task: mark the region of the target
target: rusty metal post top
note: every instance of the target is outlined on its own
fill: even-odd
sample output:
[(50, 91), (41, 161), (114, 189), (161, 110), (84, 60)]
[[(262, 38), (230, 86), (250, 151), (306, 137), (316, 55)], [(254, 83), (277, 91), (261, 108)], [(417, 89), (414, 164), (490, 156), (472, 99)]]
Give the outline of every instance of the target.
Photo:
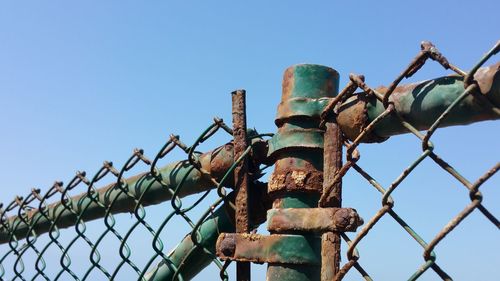
[(282, 98), (278, 108), (277, 118), (275, 122), (278, 127), (283, 124), (284, 119), (297, 116), (318, 117), (321, 110), (325, 105), (327, 101), (325, 98), (330, 98), (334, 96), (338, 93), (339, 73), (332, 68), (323, 65), (307, 64), (298, 64), (285, 69), (282, 86)]
[[(310, 64), (298, 64), (290, 67), (286, 69), (283, 80), (282, 99), (278, 107), (277, 116), (275, 122), (278, 127), (278, 131), (275, 135), (269, 142), (268, 158), (273, 158), (277, 152), (283, 149), (297, 148), (299, 149), (306, 148), (323, 150), (323, 131), (319, 128), (320, 116), (323, 110), (328, 103), (329, 99), (337, 95), (338, 91), (339, 75), (337, 71), (329, 67), (320, 65)], [(317, 161), (322, 162), (322, 157), (319, 157)]]
[(334, 69), (327, 66), (312, 64), (297, 64), (287, 68), (284, 73), (282, 88), (283, 89), (282, 96), (282, 100), (285, 100), (297, 97), (313, 98), (332, 97), (335, 95), (338, 90), (338, 83), (339, 73)]

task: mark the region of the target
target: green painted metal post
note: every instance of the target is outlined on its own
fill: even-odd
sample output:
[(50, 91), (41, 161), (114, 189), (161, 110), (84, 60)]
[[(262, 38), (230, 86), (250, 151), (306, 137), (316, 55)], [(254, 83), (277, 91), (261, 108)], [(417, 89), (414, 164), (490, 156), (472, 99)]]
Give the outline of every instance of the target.
[[(275, 161), (275, 170), (271, 176), (268, 188), (269, 195), (273, 198), (273, 209), (290, 208), (316, 208), (323, 186), (323, 130), (319, 129), (320, 113), (330, 98), (335, 96), (338, 92), (339, 74), (334, 70), (325, 66), (305, 64), (293, 66), (287, 69), (284, 74), (282, 100), (278, 107), (278, 114), (275, 122), (278, 127), (278, 132), (270, 142), (270, 148), (268, 156)], [(321, 277), (321, 263), (313, 265), (296, 263), (282, 264), (269, 263), (266, 280), (286, 281), (318, 281)], [(312, 232), (305, 234), (293, 233), (289, 231), (282, 234), (305, 236), (307, 241), (311, 241), (310, 246), (316, 251), (316, 255), (320, 256), (320, 248), (313, 246), (321, 243), (321, 234)], [(281, 232), (275, 231), (271, 234), (278, 234)]]

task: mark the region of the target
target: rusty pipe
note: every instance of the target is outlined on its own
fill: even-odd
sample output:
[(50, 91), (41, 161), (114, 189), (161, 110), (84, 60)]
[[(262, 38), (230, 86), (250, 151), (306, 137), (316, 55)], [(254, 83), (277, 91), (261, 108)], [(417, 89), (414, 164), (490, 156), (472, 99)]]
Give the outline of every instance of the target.
[[(66, 203), (70, 207), (65, 207), (60, 201), (50, 204), (41, 210), (35, 209), (27, 211), (24, 219), (17, 216), (8, 217), (4, 223), (10, 230), (4, 226), (0, 228), (0, 244), (8, 242), (12, 239), (20, 240), (34, 232), (38, 235), (50, 231), (54, 226), (60, 229), (75, 225), (77, 221), (81, 220), (86, 222), (104, 217), (108, 208), (112, 203), (112, 208), (108, 211), (113, 214), (133, 212), (137, 205), (136, 200), (140, 199), (142, 206), (157, 204), (172, 199), (172, 193), (167, 190), (175, 190), (185, 176), (184, 183), (177, 196), (182, 197), (201, 192), (214, 188), (214, 183), (210, 178), (221, 179), (234, 162), (233, 158), (234, 148), (232, 143), (228, 143), (209, 152), (199, 155), (199, 162), (202, 169), (207, 172), (205, 174), (196, 169), (186, 160), (172, 163), (165, 166), (159, 170), (163, 185), (158, 182), (149, 172), (137, 175), (124, 180), (128, 188), (128, 195), (113, 183), (98, 189), (91, 196), (87, 192), (74, 196)], [(232, 186), (233, 180), (231, 176), (226, 186)]]
[[(394, 104), (395, 110), (405, 120), (420, 130), (427, 130), (449, 105), (464, 92), (464, 78), (455, 74), (443, 77), (396, 87), (388, 100)], [(480, 68), (474, 76), (478, 89), (461, 101), (441, 123), (440, 127), (459, 125), (465, 125), (479, 121), (500, 119), (500, 95), (500, 62), (490, 66)], [(348, 99), (340, 106), (337, 119), (342, 131), (349, 139), (354, 140), (366, 126), (385, 110), (383, 104), (374, 95), (370, 95), (365, 92), (361, 92)], [(390, 115), (379, 122), (371, 133), (364, 137), (363, 142), (381, 142), (391, 136), (408, 133), (396, 116)], [(384, 94), (387, 88), (381, 86), (377, 91)]]

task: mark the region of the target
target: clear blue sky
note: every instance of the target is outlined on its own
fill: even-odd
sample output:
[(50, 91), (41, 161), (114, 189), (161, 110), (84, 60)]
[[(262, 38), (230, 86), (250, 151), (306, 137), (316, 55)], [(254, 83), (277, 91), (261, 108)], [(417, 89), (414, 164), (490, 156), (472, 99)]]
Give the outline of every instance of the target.
[[(349, 72), (363, 73), (371, 86), (388, 85), (418, 51), (420, 40), (430, 40), (455, 64), (467, 70), (499, 39), (499, 3), (491, 1), (288, 1), (240, 1), (86, 1), (77, 3), (65, 1), (13, 1), (0, 3), (0, 149), (1, 201), (7, 203), (17, 194), (27, 194), (33, 186), (46, 191), (55, 180), (68, 181), (77, 169), (94, 173), (105, 159), (121, 165), (135, 147), (145, 148), (146, 155), (153, 157), (170, 133), (178, 133), (189, 143), (211, 122), (212, 117), (219, 116), (230, 122), (231, 91), (240, 88), (247, 89), (248, 123), (262, 132), (274, 132), (274, 115), (280, 98), (282, 73), (287, 66), (299, 63), (315, 63), (331, 66), (340, 72), (343, 87)], [(396, 209), (428, 242), (454, 216), (468, 204), (468, 192), (427, 159), (395, 193)], [(476, 211), (436, 248), (439, 264), (456, 280), (492, 280), (500, 274), (500, 246), (497, 228)], [(390, 218), (386, 216), (360, 244), (361, 263), (376, 280), (400, 280), (408, 278), (423, 262), (422, 249)], [(436, 151), (473, 182), (500, 159), (498, 122), (484, 122), (476, 125), (441, 130), (435, 135)], [(420, 153), (420, 145), (414, 137), (398, 136), (381, 145), (362, 145), (360, 164), (386, 186)], [(357, 208), (366, 221), (380, 208), (380, 196), (354, 173), (350, 173), (344, 183), (345, 206)], [(483, 186), (484, 203), (496, 216), (500, 217), (500, 180), (498, 176)], [(449, 73), (430, 63), (410, 81), (427, 79)], [(167, 204), (147, 211), (159, 217), (171, 206)], [(200, 280), (218, 278), (213, 265)], [(166, 245), (172, 247), (184, 233), (180, 229)], [(255, 280), (263, 280), (263, 266), (256, 267)], [(353, 269), (346, 280), (359, 280), (360, 276)], [(422, 280), (436, 280), (437, 276), (429, 271)]]

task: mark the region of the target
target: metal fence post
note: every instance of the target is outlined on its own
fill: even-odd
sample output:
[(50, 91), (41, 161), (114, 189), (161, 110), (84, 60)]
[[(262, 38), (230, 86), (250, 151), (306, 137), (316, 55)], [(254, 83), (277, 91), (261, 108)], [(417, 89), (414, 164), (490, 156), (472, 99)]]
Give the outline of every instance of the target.
[[(328, 99), (335, 96), (338, 92), (338, 73), (330, 68), (318, 65), (297, 65), (289, 68), (284, 73), (282, 100), (278, 107), (276, 122), (278, 129), (278, 133), (273, 140), (269, 155), (275, 159), (275, 169), (269, 182), (268, 191), (274, 200), (273, 209), (290, 208), (316, 208), (323, 188), (323, 131), (319, 128), (320, 114)], [(287, 264), (268, 264), (267, 280), (297, 280), (305, 281), (320, 280), (321, 272), (321, 243), (317, 233), (300, 234), (287, 229), (283, 231), (274, 230), (271, 234), (301, 235), (308, 241), (318, 259), (316, 264), (304, 264), (299, 261)], [(292, 261), (294, 252), (284, 258)]]
[[(339, 259), (339, 238), (332, 232), (347, 231), (354, 231), (361, 221), (354, 209), (333, 207), (329, 204), (323, 208), (319, 208), (319, 200), (323, 190), (323, 177), (324, 160), (328, 167), (327, 173), (334, 173), (341, 164), (341, 143), (340, 132), (334, 123), (328, 123), (327, 127), (331, 137), (327, 138), (328, 144), (328, 159), (323, 159), (324, 143), (324, 129), (320, 128), (324, 108), (338, 92), (338, 72), (328, 67), (317, 65), (304, 64), (292, 66), (284, 73), (282, 100), (278, 107), (278, 113), (275, 122), (279, 130), (268, 143), (267, 160), (275, 165), (268, 184), (268, 194), (273, 202), (272, 207), (267, 214), (269, 235), (241, 233), (222, 233), (217, 240), (217, 255), (224, 260), (260, 262), (268, 263), (267, 280), (286, 281), (320, 281), (324, 270), (323, 280), (331, 280), (338, 269)], [(331, 237), (322, 244), (322, 233), (329, 233), (324, 237)], [(325, 251), (325, 262), (322, 266), (322, 247)], [(331, 184), (333, 176), (329, 174), (326, 184)], [(335, 261), (330, 262), (332, 253)]]

